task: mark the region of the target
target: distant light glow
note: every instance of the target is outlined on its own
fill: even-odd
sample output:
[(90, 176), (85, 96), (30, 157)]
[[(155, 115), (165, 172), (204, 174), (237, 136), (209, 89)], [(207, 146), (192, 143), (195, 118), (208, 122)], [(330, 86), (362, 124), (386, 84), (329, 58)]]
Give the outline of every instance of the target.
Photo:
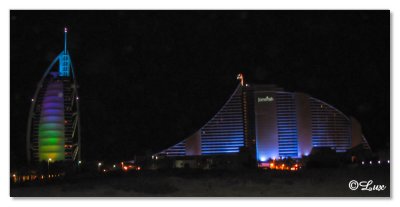
[(264, 162), (268, 159), (264, 156), (261, 156), (260, 159), (261, 162)]
[(103, 164), (100, 162), (99, 161), (98, 166), (101, 166)]
[(387, 163), (390, 163), (389, 159), (388, 161), (387, 159)]
[(372, 161), (368, 162), (372, 165)]

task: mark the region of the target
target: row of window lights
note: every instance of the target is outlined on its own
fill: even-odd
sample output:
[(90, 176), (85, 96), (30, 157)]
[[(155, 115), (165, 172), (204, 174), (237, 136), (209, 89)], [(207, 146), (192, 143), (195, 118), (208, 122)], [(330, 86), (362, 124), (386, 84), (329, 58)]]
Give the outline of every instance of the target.
[[(382, 163), (379, 159), (379, 161), (377, 161), (377, 164), (381, 164)], [(369, 161), (369, 164), (371, 165), (374, 163), (371, 161)], [(363, 165), (366, 163), (363, 161), (360, 163)], [(387, 163), (390, 164), (390, 160), (387, 160)]]
[[(32, 98), (31, 100), (32, 102), (36, 100)], [(76, 100), (79, 100), (79, 97), (76, 97)]]
[(14, 183), (22, 181), (23, 182), (33, 180), (31, 181), (38, 179), (42, 179), (42, 180), (46, 178), (55, 178), (60, 177), (63, 175), (61, 174), (57, 174), (41, 175), (42, 176), (36, 175), (19, 175), (18, 177), (16, 173), (12, 174), (13, 181)]
[[(48, 162), (51, 162), (52, 160), (52, 158), (48, 158)], [(83, 162), (79, 160), (78, 163), (79, 164), (81, 164)]]
[[(52, 160), (52, 158), (48, 158), (48, 162), (51, 162)], [(78, 162), (79, 165), (83, 163), (82, 162), (80, 159)], [(100, 162), (99, 164), (101, 164)]]

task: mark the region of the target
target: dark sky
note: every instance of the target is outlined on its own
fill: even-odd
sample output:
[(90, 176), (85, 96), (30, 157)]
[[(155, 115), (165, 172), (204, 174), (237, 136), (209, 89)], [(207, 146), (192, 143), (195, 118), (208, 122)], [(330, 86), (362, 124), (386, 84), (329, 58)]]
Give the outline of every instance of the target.
[(349, 115), (353, 116), (361, 122), (364, 133), (374, 151), (388, 148), (390, 139), (390, 20), (389, 11), (210, 11), (10, 11), (11, 36), (11, 162), (25, 162), (25, 139), (28, 111), (35, 88), (46, 68), (63, 48), (63, 26), (69, 26), (69, 49), (80, 86), (79, 91), (80, 95), (83, 159), (88, 160), (116, 160), (131, 159), (136, 154), (143, 154), (148, 150), (155, 152), (174, 144), (197, 130), (219, 110), (238, 84), (236, 74), (243, 72), (248, 83), (276, 84), (290, 91), (301, 91), (327, 102)]

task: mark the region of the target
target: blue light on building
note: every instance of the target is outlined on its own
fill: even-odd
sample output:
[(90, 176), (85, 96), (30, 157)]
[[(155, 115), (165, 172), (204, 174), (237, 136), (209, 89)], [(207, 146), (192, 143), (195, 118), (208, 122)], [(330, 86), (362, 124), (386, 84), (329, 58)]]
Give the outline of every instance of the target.
[(68, 77), (70, 74), (70, 63), (71, 65), (70, 57), (67, 50), (67, 28), (64, 28), (64, 50), (59, 56), (59, 76), (64, 77)]

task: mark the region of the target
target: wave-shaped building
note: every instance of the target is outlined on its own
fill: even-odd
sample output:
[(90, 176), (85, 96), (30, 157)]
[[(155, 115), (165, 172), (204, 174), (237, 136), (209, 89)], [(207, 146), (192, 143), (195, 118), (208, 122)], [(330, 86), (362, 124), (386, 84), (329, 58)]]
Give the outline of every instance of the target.
[(371, 149), (362, 133), (360, 124), (355, 118), (346, 116), (339, 110), (327, 103), (303, 93), (287, 92), (273, 85), (251, 85), (243, 83), (243, 77), (240, 73), (238, 77), (241, 81), (231, 96), (221, 109), (208, 122), (192, 135), (180, 142), (156, 154), (158, 156), (165, 156), (169, 157), (235, 154), (239, 153), (242, 147), (247, 147), (256, 151), (256, 159), (260, 162), (264, 162), (270, 159), (281, 158), (299, 158), (310, 153), (313, 147), (328, 147), (339, 152), (344, 152), (355, 147), (361, 147), (365, 149)]
[(45, 161), (49, 162), (62, 161), (78, 161), (80, 158), (80, 124), (78, 86), (71, 60), (67, 47), (67, 30), (65, 27), (64, 34), (65, 39), (64, 44), (64, 49), (52, 62), (43, 75), (39, 82), (32, 100), (28, 121), (27, 132), (27, 149), (28, 161), (37, 162)]

